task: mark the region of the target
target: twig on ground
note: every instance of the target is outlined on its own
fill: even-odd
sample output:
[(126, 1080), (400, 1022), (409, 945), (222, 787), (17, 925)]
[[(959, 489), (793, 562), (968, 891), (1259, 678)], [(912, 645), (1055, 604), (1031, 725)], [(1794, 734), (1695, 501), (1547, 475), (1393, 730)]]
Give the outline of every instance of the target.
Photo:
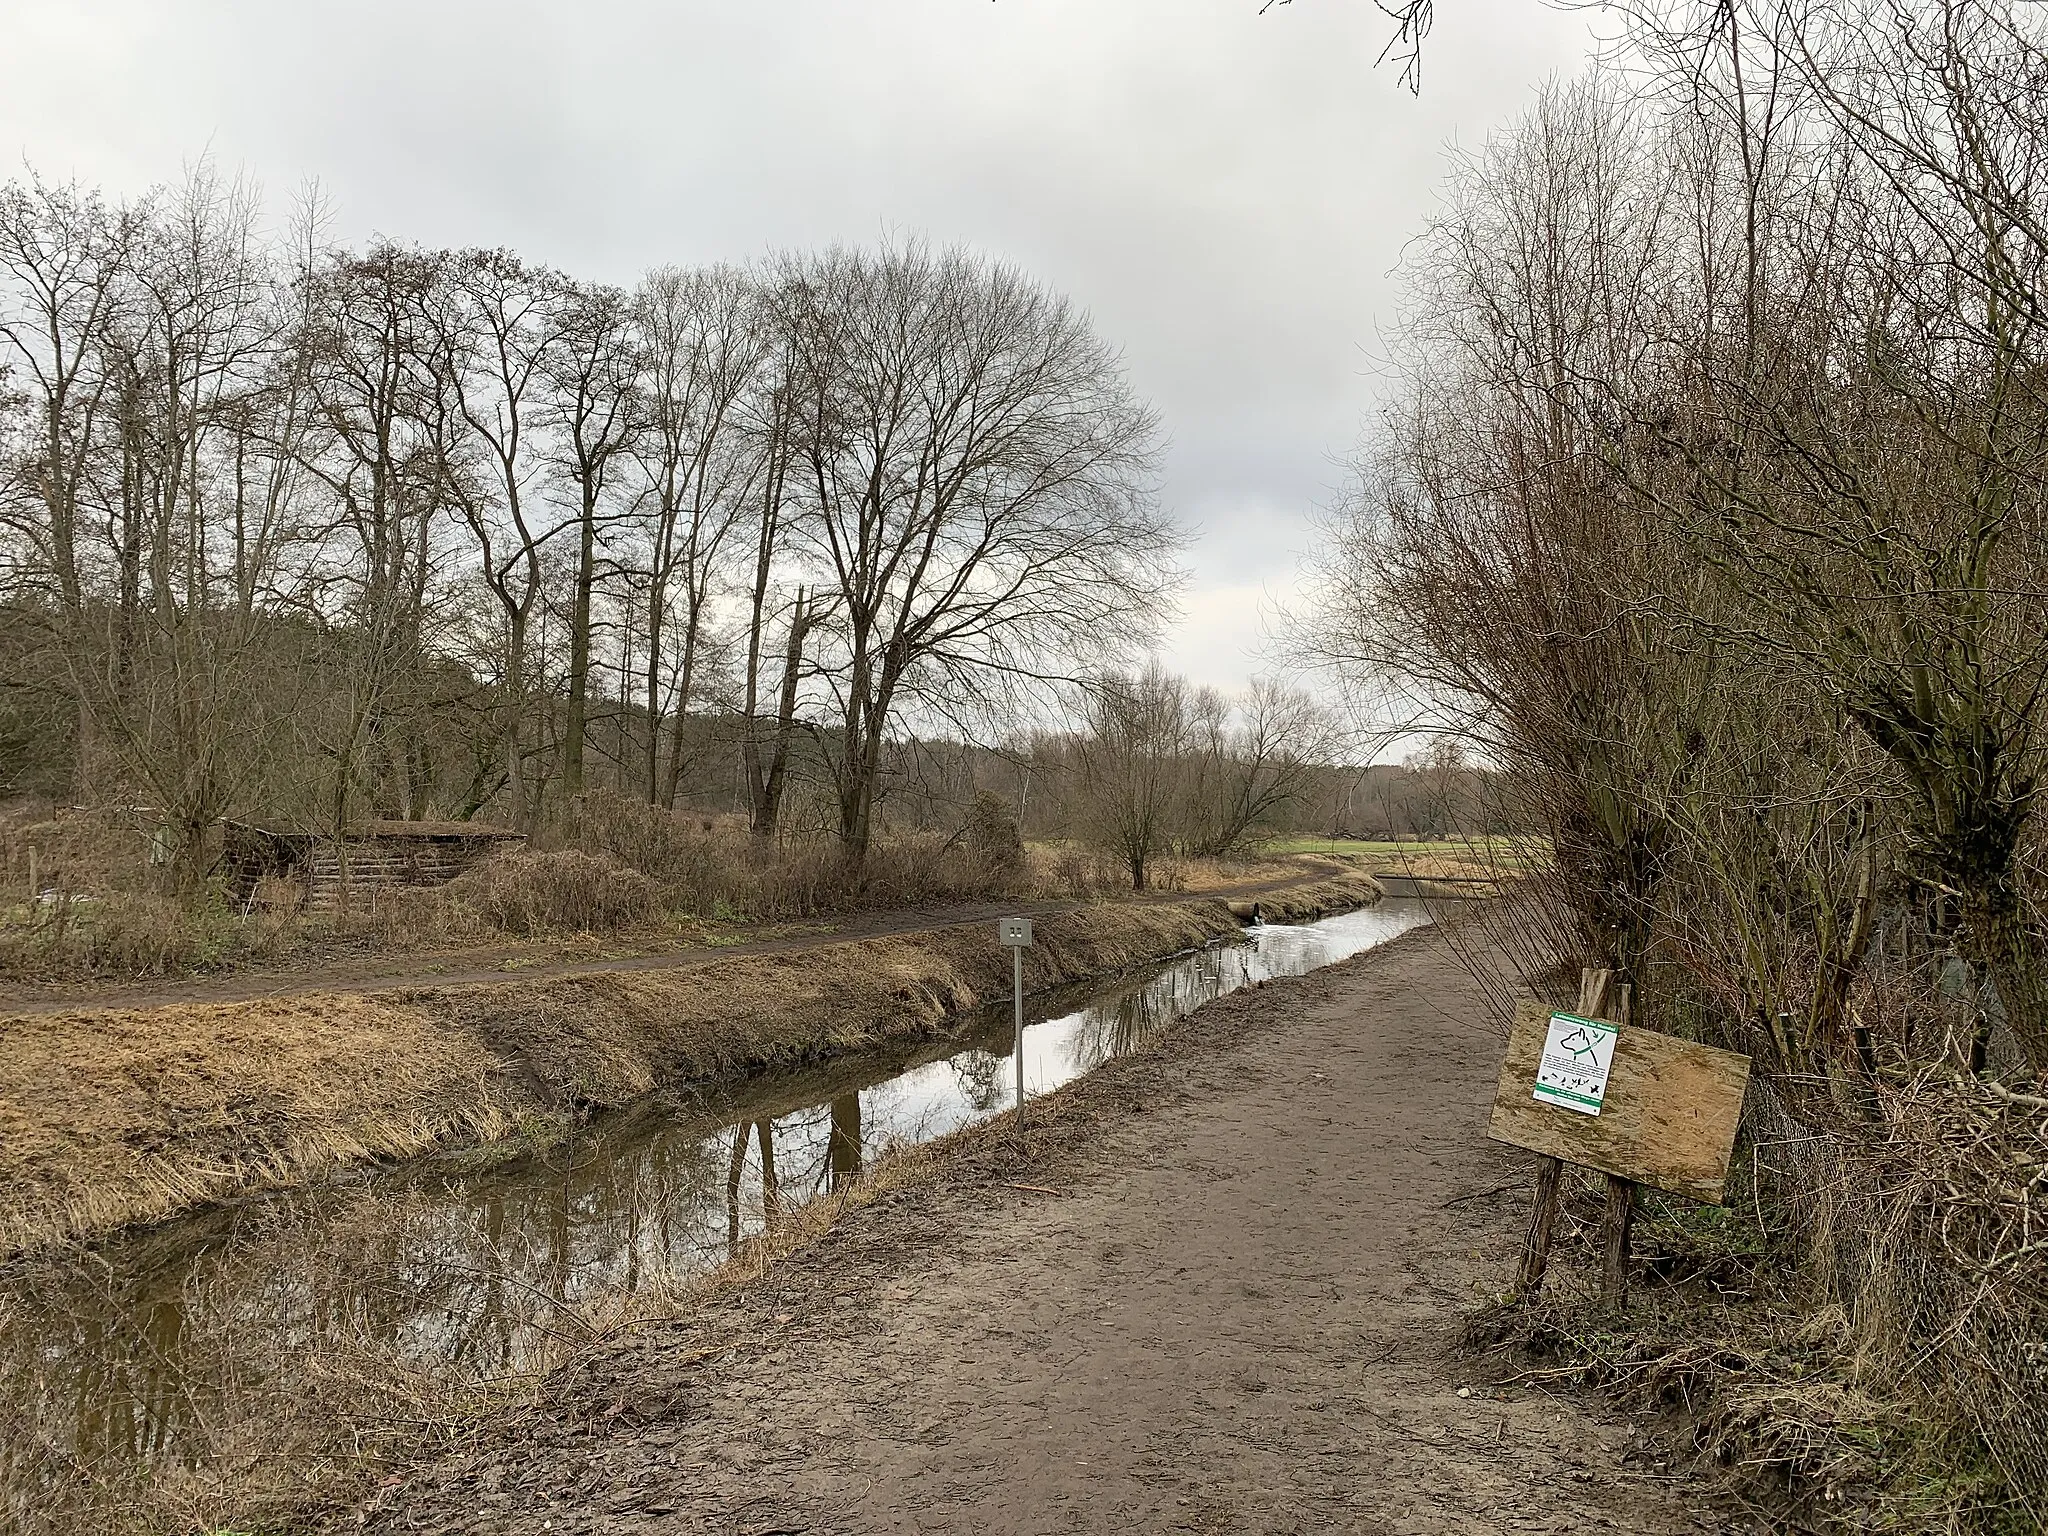
[(1455, 1196), (1443, 1202), (1441, 1208), (1448, 1208), (1472, 1200), (1480, 1199), (1511, 1191), (1519, 1187), (1515, 1182), (1501, 1184), (1485, 1189)]

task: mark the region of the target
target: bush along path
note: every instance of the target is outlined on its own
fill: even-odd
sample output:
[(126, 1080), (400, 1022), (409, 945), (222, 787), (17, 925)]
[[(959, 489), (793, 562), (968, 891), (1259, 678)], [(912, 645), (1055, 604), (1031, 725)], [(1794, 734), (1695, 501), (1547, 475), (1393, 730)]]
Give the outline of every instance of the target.
[(1117, 1060), (1033, 1106), (1021, 1140), (1007, 1117), (890, 1162), (843, 1203), (813, 1208), (776, 1246), (710, 1280), (674, 1317), (600, 1343), (516, 1404), (444, 1431), (411, 1459), (364, 1469), (362, 1500), (327, 1517), (332, 1531), (524, 1533), (833, 1533), (1141, 1531), (1356, 1532), (1387, 1536), (1614, 1530), (1650, 1536), (1733, 1529), (1683, 1473), (1651, 1467), (1638, 1426), (1572, 1400), (1493, 1384), (1493, 1368), (1458, 1347), (1462, 1320), (1511, 1273), (1528, 1179), (1523, 1159), (1483, 1140), (1498, 1048), (1477, 993), (1439, 934), (1426, 930), (1322, 972), (1233, 994), (1173, 1027), (1154, 1048)]

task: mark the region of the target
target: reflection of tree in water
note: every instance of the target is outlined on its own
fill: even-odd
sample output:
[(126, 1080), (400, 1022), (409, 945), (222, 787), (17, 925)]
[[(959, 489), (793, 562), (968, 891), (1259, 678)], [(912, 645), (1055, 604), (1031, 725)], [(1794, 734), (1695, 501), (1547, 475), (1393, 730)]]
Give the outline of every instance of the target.
[(836, 1097), (831, 1101), (827, 1160), (831, 1189), (841, 1189), (860, 1175), (863, 1167), (863, 1134), (860, 1096), (857, 1091)]
[[(281, 1198), (108, 1249), (86, 1260), (14, 1276), (0, 1305), (0, 1393), (13, 1408), (0, 1422), (37, 1425), (37, 1442), (63, 1429), (29, 1464), (14, 1433), (0, 1433), (6, 1508), (16, 1507), (51, 1468), (199, 1458), (236, 1418), (234, 1404), (261, 1403), (272, 1416), (279, 1383), (308, 1359), (371, 1352), (457, 1382), (516, 1370), (577, 1303), (600, 1292), (631, 1291), (706, 1267), (722, 1255), (731, 1133), (640, 1123), (498, 1169), (456, 1175), (428, 1167), (406, 1186)], [(739, 1129), (775, 1164), (775, 1126), (748, 1121)], [(760, 1186), (765, 1210), (780, 1210), (789, 1170)]]
[(962, 1096), (977, 1113), (986, 1113), (1007, 1104), (1010, 1096), (1004, 1067), (1008, 1058), (983, 1049), (976, 1048), (961, 1052), (948, 1060)]
[(1189, 956), (1141, 985), (1083, 1009), (1068, 1046), (1068, 1064), (1076, 1073), (1085, 1073), (1109, 1059), (1138, 1049), (1160, 1028), (1241, 983), (1248, 955), (1240, 949), (1213, 949)]

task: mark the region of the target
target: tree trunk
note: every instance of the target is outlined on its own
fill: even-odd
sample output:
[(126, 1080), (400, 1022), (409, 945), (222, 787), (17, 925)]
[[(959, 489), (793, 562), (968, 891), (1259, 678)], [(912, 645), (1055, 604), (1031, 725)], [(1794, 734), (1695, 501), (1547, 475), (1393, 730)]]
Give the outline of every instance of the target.
[(687, 763), (684, 735), (687, 727), (700, 634), (700, 605), (693, 604), (692, 611), (684, 629), (684, 641), (667, 765), (660, 804), (673, 811), (676, 805), (682, 776)]
[(2048, 1077), (2048, 972), (2042, 964), (2042, 948), (2029, 923), (2018, 890), (2010, 879), (1995, 879), (1985, 887), (1966, 892), (1962, 907), (1961, 937), (1973, 962), (1993, 980), (2006, 1025), (2037, 1077)]
[(770, 760), (763, 771), (757, 748), (757, 723), (750, 714), (748, 725), (748, 775), (751, 798), (751, 828), (757, 837), (771, 842), (778, 833), (780, 802), (785, 784), (801, 674), (803, 647), (813, 616), (805, 593), (798, 591), (787, 642)]
[(665, 638), (665, 593), (658, 579), (650, 590), (648, 606), (647, 664), (645, 670), (647, 697), (647, 737), (644, 758), (644, 793), (648, 805), (659, 805), (662, 726), (665, 716), (660, 690), (661, 674), (661, 647)]
[(573, 601), (567, 683), (568, 687), (561, 760), (563, 794), (573, 796), (582, 791), (589, 669), (591, 652), (591, 618), (595, 571), (595, 508), (586, 495), (581, 517), (579, 550)]
[(849, 872), (858, 876), (864, 867), (872, 836), (872, 812), (882, 739), (877, 725), (887, 714), (878, 708), (871, 716), (869, 728), (862, 732), (862, 742), (856, 751), (849, 745), (841, 789), (841, 816), (840, 841), (842, 858)]
[(524, 614), (514, 610), (508, 614), (508, 657), (506, 674), (507, 724), (505, 735), (506, 791), (510, 824), (516, 829), (527, 830), (529, 799), (524, 757), (525, 723), (525, 678), (524, 659), (527, 621)]

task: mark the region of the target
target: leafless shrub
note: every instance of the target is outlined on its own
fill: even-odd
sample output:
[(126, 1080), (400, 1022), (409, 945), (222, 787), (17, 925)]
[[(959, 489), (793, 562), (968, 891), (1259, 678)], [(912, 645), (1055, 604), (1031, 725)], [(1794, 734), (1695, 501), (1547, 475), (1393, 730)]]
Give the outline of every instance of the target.
[(24, 897), (55, 889), (100, 896), (148, 887), (150, 844), (147, 816), (113, 809), (48, 808), (29, 804), (0, 817), (0, 878), (8, 895)]
[(1022, 868), (1025, 858), (1025, 850), (1015, 814), (1006, 799), (983, 790), (974, 798), (965, 829), (966, 844), (971, 854), (993, 874), (1010, 874)]
[(772, 843), (752, 835), (735, 820), (672, 812), (615, 795), (596, 793), (580, 797), (564, 835), (643, 875), (657, 887), (666, 909), (703, 918), (773, 920), (848, 910), (987, 896), (1019, 887), (1029, 879), (1019, 844), (1013, 857), (998, 847), (994, 858), (976, 845), (973, 820), (954, 838), (902, 833), (877, 840), (864, 867), (854, 867), (824, 834)]
[(198, 906), (162, 895), (128, 893), (99, 897), (60, 890), (49, 892), (0, 924), (0, 974), (35, 980), (67, 980), (85, 977), (140, 978), (168, 976), (228, 966), (265, 952), (280, 939), (281, 928), (247, 926), (218, 904)]
[(1416, 248), (1402, 396), (1372, 443), (1354, 504), (1335, 519), (1317, 647), (1364, 691), (1479, 746), (1555, 854), (1495, 927), (1512, 964), (1489, 975), (1497, 1003), (1518, 983), (1542, 989), (1586, 963), (1616, 967), (1634, 987), (1636, 1020), (1748, 1053), (1758, 1084), (1746, 1117), (1749, 1217), (1768, 1240), (1769, 1314), (1725, 1313), (1726, 1370), (1675, 1316), (1563, 1340), (1575, 1363), (1617, 1361), (1620, 1378), (1712, 1384), (1719, 1443), (1873, 1519), (1944, 1531), (1999, 1531), (2048, 1501), (2048, 1382), (2031, 1357), (2044, 1332), (2042, 1085), (2048, 1066), (2048, 953), (2035, 826), (2048, 720), (2048, 545), (2048, 321), (2040, 278), (2048, 268), (2048, 38), (2029, 8), (1965, 0), (1647, 7), (1630, 12), (1631, 68), (1550, 90), (1518, 126), (1459, 162), (1444, 212)]
[(448, 889), (449, 896), (476, 911), (504, 932), (524, 936), (542, 933), (611, 933), (646, 926), (661, 908), (661, 891), (653, 880), (607, 856), (564, 850), (555, 852), (512, 852), (495, 855), (459, 877)]
[(743, 833), (712, 819), (675, 811), (619, 794), (598, 791), (576, 797), (560, 835), (570, 846), (617, 861), (654, 881), (681, 910), (708, 911), (712, 902), (725, 893), (735, 865), (745, 865), (751, 852)]

